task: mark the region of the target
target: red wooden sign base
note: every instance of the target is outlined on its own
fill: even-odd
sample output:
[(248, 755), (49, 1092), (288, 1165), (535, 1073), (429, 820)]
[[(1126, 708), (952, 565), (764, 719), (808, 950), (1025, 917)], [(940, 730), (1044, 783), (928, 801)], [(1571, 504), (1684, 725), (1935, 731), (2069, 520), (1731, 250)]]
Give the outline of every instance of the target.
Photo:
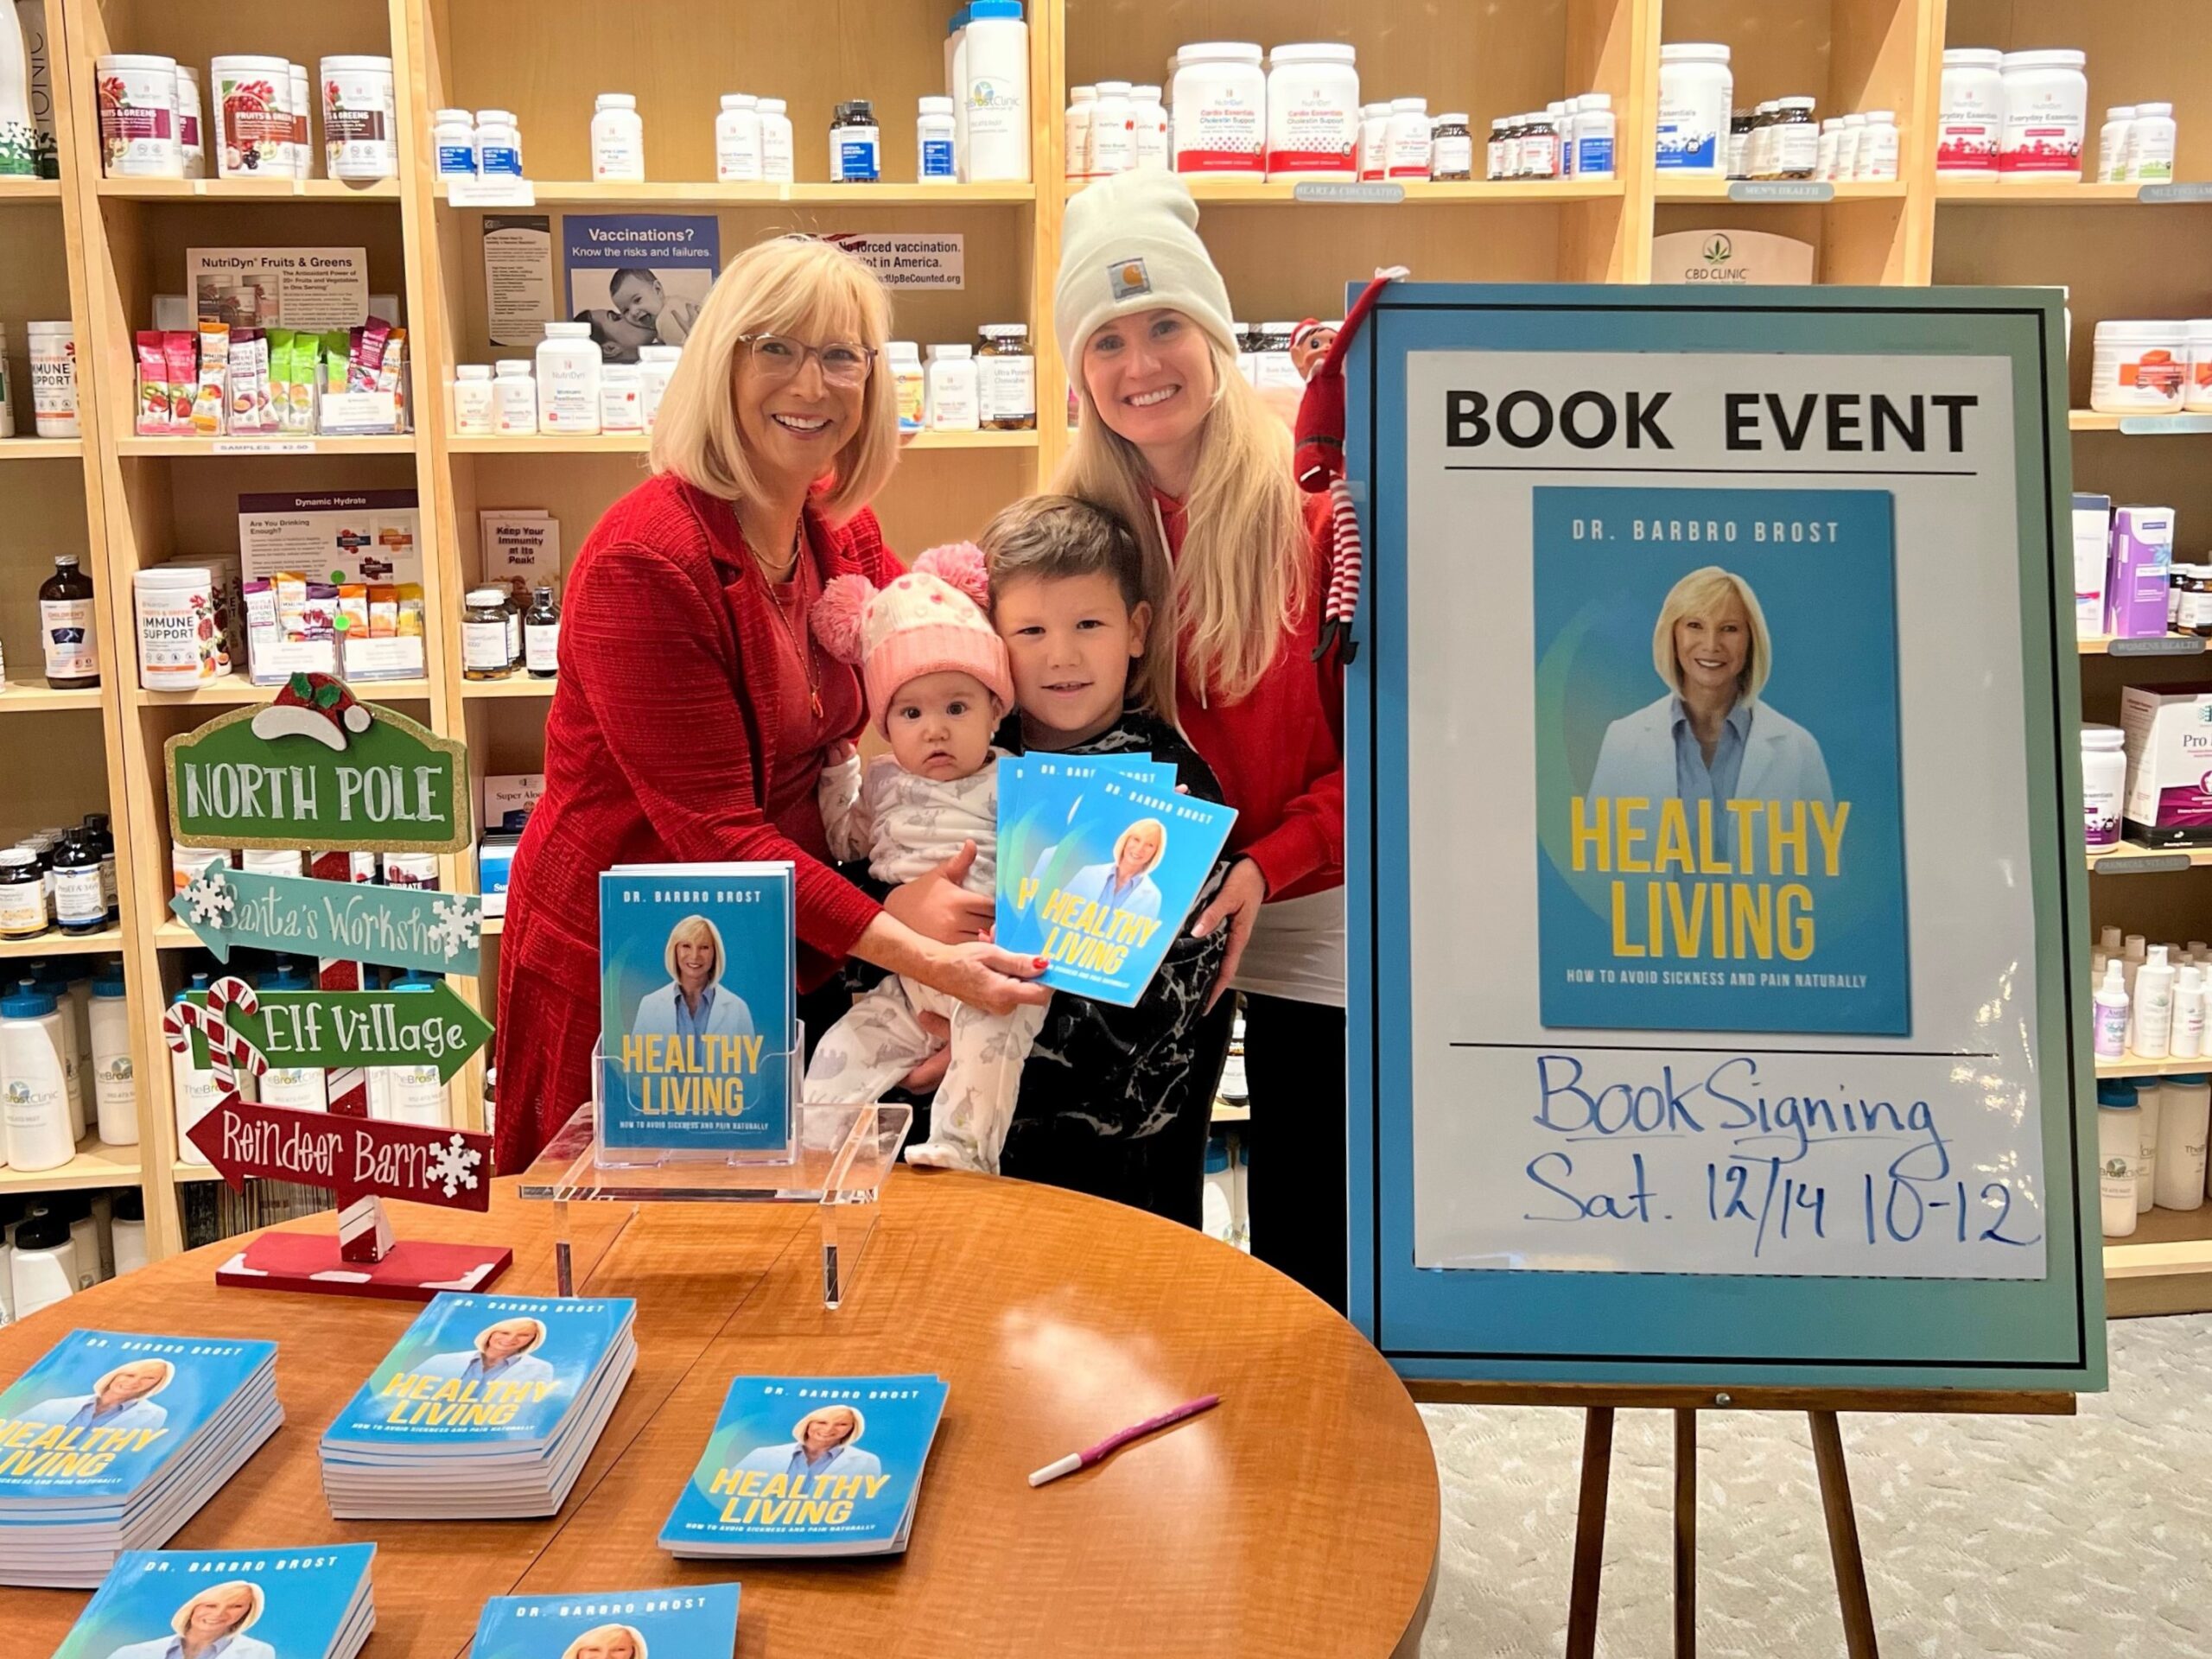
[(224, 1286), (426, 1302), (442, 1291), (479, 1292), (495, 1281), (512, 1262), (512, 1250), (504, 1246), (400, 1240), (375, 1263), (342, 1260), (339, 1241), (335, 1236), (292, 1232), (270, 1232), (261, 1236), (217, 1268), (216, 1281)]

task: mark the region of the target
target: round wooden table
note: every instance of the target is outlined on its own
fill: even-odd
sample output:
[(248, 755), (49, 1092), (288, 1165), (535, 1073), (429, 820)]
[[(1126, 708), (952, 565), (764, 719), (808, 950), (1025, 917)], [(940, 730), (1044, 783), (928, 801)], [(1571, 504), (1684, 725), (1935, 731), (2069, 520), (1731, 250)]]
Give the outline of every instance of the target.
[[(507, 1522), (334, 1522), (321, 1497), (316, 1448), (321, 1433), (418, 1310), (416, 1304), (216, 1287), (211, 1274), (238, 1239), (159, 1262), (0, 1331), (0, 1378), (10, 1381), (73, 1327), (275, 1339), (286, 1425), (169, 1542), (181, 1549), (374, 1541), (377, 1624), (365, 1659), (461, 1654), (490, 1595), (641, 1588), (730, 1579), (743, 1584), (736, 1652), (745, 1659), (917, 1656), (1274, 1659), (1414, 1653), (1437, 1557), (1440, 1498), (1428, 1439), (1408, 1393), (1373, 1349), (1325, 1306), (1269, 1268), (1204, 1236), (1122, 1206), (1021, 1182), (900, 1168), (886, 1187), (880, 1223), (841, 1310), (820, 1306), (818, 1231), (810, 1205), (570, 1206), (577, 1293), (637, 1299), (638, 1369), (561, 1514)], [(736, 1374), (938, 1373), (950, 1394), (905, 1556), (824, 1563), (677, 1561), (655, 1540)], [(508, 1242), (517, 1260), (495, 1290), (554, 1294), (552, 1207), (518, 1200), (503, 1180), (486, 1217), (396, 1206), (403, 1236)], [(1033, 1491), (1027, 1472), (1166, 1407), (1210, 1391), (1223, 1406), (1076, 1475)], [(85, 1605), (86, 1592), (8, 1589), (13, 1652), (50, 1652)], [(297, 1225), (329, 1231), (328, 1214)]]

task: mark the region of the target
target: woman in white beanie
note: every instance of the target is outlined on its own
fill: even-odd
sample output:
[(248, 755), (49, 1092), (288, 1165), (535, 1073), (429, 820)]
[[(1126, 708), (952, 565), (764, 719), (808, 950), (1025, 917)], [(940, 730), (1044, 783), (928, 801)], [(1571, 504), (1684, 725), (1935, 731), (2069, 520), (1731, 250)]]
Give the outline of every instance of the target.
[[(1055, 487), (1116, 512), (1135, 529), (1169, 598), (1163, 620), (1178, 642), (1172, 683), (1150, 686), (1154, 704), (1175, 716), (1239, 813), (1227, 849), (1235, 861), (1219, 894), (1193, 919), (1193, 933), (1230, 930), (1225, 984), (1246, 995), (1246, 1071), (1255, 1116), (1264, 1119), (1251, 1186), (1254, 1252), (1340, 1309), (1345, 1305), (1344, 944), (1343, 893), (1342, 662), (1333, 649), (1315, 658), (1327, 569), (1327, 499), (1295, 488), (1290, 432), (1238, 373), (1226, 286), (1197, 233), (1198, 207), (1179, 178), (1149, 170), (1114, 175), (1082, 192), (1069, 204), (1053, 306), (1058, 341), (1082, 405), (1081, 428)], [(1216, 1063), (1188, 1105), (1192, 1178), (1199, 1180)], [(1229, 1003), (1222, 1002), (1208, 1037), (1224, 1053)]]

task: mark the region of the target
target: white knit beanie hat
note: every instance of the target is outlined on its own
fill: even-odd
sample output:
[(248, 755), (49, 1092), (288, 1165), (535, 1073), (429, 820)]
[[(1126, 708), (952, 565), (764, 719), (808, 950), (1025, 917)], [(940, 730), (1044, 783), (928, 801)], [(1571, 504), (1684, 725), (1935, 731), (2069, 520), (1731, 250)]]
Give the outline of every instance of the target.
[(1077, 374), (1082, 347), (1095, 330), (1117, 316), (1164, 307), (1184, 312), (1230, 353), (1237, 351), (1226, 285), (1196, 231), (1198, 207), (1179, 176), (1150, 168), (1114, 175), (1090, 185), (1072, 198), (1066, 209), (1054, 301), (1057, 341), (1071, 375)]

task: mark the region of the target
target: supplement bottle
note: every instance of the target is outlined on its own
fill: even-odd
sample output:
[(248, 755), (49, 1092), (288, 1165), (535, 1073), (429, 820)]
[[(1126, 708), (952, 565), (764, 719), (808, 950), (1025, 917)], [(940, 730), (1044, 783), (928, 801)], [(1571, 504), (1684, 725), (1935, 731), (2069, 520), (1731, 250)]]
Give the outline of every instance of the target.
[(1026, 181), (1031, 178), (1028, 32), (1019, 0), (969, 0), (967, 21), (956, 51), (957, 77), (951, 89), (962, 109), (960, 176), (968, 182)]
[(2086, 54), (2071, 49), (2008, 53), (2003, 58), (2004, 119), (1999, 158), (2000, 175), (2005, 181), (2079, 181), (2087, 107)]
[(976, 350), (981, 429), (1001, 431), (1034, 430), (1037, 423), (1035, 365), (1029, 346), (1026, 324), (986, 324), (980, 328), (981, 343)]
[(1492, 118), (1487, 141), (1485, 177), (1492, 181), (1506, 177), (1505, 163), (1508, 143), (1506, 122), (1503, 117)]
[(113, 177), (183, 177), (184, 160), (175, 111), (178, 69), (175, 60), (156, 54), (104, 54), (96, 60), (96, 77), (100, 91), (98, 111), (105, 175)]
[(1838, 130), (1833, 178), (1839, 182), (1849, 181), (1855, 177), (1859, 156), (1866, 131), (1866, 117), (1855, 112), (1842, 118)]
[[(2097, 1083), (2097, 1152), (2101, 1233), (2106, 1238), (2132, 1236), (2137, 1226), (2136, 1185), (2141, 1162), (2141, 1116), (2135, 1085), (2127, 1078), (2110, 1078)], [(2098, 992), (2100, 1035), (2103, 1032), (2104, 989)]]
[(1726, 176), (1738, 180), (1748, 178), (1749, 147), (1753, 122), (1753, 113), (1743, 109), (1732, 111), (1726, 151)]
[(93, 842), (101, 858), (101, 871), (108, 918), (114, 922), (120, 913), (116, 871), (115, 845), (109, 815), (103, 813), (87, 813), (84, 820), (84, 830)]
[(601, 431), (600, 377), (601, 355), (588, 322), (554, 321), (544, 324), (544, 338), (536, 349), (539, 431), (568, 435), (593, 435)]
[(461, 435), (488, 435), (495, 432), (493, 371), (490, 365), (457, 365), (452, 388), (453, 430)]
[(880, 136), (869, 100), (857, 99), (837, 105), (829, 135), (831, 182), (878, 182), (880, 178)]
[(560, 613), (550, 586), (540, 585), (533, 588), (531, 605), (524, 618), (524, 663), (528, 675), (532, 678), (550, 679), (557, 674), (557, 648)]
[(507, 593), (504, 588), (489, 586), (472, 589), (467, 594), (463, 626), (463, 677), (469, 681), (486, 681), (506, 677), (512, 665), (508, 640)]
[(1577, 114), (1575, 143), (1577, 149), (1575, 177), (1584, 179), (1609, 179), (1614, 176), (1617, 133), (1617, 122), (1609, 93), (1590, 93), (1581, 96)]
[(643, 122), (636, 109), (635, 95), (604, 92), (597, 96), (591, 127), (592, 177), (598, 181), (641, 182), (645, 178)]
[(467, 110), (443, 109), (435, 112), (433, 142), (436, 174), (442, 177), (474, 177), (478, 171), (474, 121)]
[(495, 431), (508, 435), (535, 434), (537, 430), (537, 392), (529, 359), (501, 359), (497, 362), (493, 385)]
[[(2169, 1074), (2162, 1079), (2161, 1154), (2154, 1178), (2154, 1201), (2157, 1207), (2185, 1211), (2201, 1208), (2206, 1199), (2205, 1157), (2208, 1127), (2212, 1125), (2212, 1079), (2204, 1073)], [(2184, 1001), (2193, 996), (2196, 1001), (2196, 1044), (2202, 1046), (2202, 985), (2185, 992), (2177, 990), (2176, 1036), (2170, 1052), (2184, 1058), (2199, 1052), (2196, 1046), (2183, 1051), (2180, 1029)], [(2184, 985), (2197, 969), (2183, 969)]]
[(1448, 181), (1467, 181), (1472, 179), (1472, 139), (1465, 112), (1447, 112), (1440, 116), (1432, 136), (1432, 180)]
[(1768, 180), (1773, 178), (1775, 163), (1774, 130), (1779, 100), (1765, 100), (1755, 106), (1751, 135), (1747, 146), (1746, 165), (1749, 177), (1753, 180)]
[(519, 132), (512, 112), (489, 108), (477, 112), (474, 138), (480, 177), (524, 177)]
[(191, 65), (180, 63), (176, 73), (175, 111), (179, 142), (183, 158), (183, 177), (196, 179), (207, 177), (206, 129), (203, 124), (203, 105), (200, 72)]
[(1266, 86), (1268, 138), (1266, 171), (1269, 179), (1343, 178), (1356, 175), (1361, 118), (1354, 47), (1334, 41), (1282, 45), (1273, 48)]
[(1833, 180), (1836, 177), (1834, 169), (1838, 133), (1841, 125), (1841, 118), (1826, 118), (1821, 122), (1816, 155), (1815, 178), (1821, 180)]
[(601, 367), (601, 430), (608, 433), (634, 433), (643, 431), (640, 373), (638, 365), (609, 363)]
[(784, 99), (761, 98), (758, 105), (761, 121), (763, 170), (766, 181), (787, 183), (794, 181), (794, 139)]
[(1135, 113), (1131, 98), (1132, 87), (1127, 81), (1108, 80), (1099, 82), (1092, 118), (1091, 153), (1093, 176), (1103, 176), (1133, 170), (1135, 164)]
[(927, 422), (931, 430), (976, 430), (980, 429), (979, 375), (969, 346), (963, 345), (931, 345), (927, 366)]
[[(1383, 177), (1389, 105), (1385, 102), (1364, 105), (1361, 111), (1357, 160), (1357, 177), (1363, 180), (1376, 180)], [(1494, 120), (1491, 126), (1494, 134), (1501, 129), (1502, 120)], [(1494, 170), (1491, 176), (1499, 176)]]
[(893, 380), (900, 433), (910, 434), (924, 429), (926, 403), (926, 381), (918, 347), (914, 342), (896, 340), (887, 342), (887, 359)]
[(94, 591), (91, 579), (80, 573), (77, 555), (54, 555), (54, 573), (38, 589), (40, 626), (47, 683), (54, 690), (90, 689), (99, 685)]
[(1067, 180), (1084, 182), (1090, 176), (1092, 124), (1097, 94), (1096, 86), (1082, 86), (1071, 89), (1071, 101), (1064, 116), (1065, 171)]
[(722, 94), (715, 125), (717, 180), (722, 181), (759, 181), (763, 179), (762, 124), (756, 98), (749, 93)]
[(1947, 48), (1943, 54), (1939, 102), (1939, 126), (1936, 163), (1938, 177), (1992, 176), (1997, 172), (2003, 116), (2002, 53), (1994, 48)]
[[(189, 1140), (189, 1129), (216, 1105), (221, 1092), (211, 1066), (194, 1066), (190, 1048), (171, 1055), (176, 1161), (206, 1168), (210, 1160)], [(188, 1001), (188, 991), (205, 993), (210, 986), (210, 976), (203, 972), (192, 974), (188, 987), (175, 993), (172, 1004)]]
[(46, 934), (51, 924), (45, 873), (39, 855), (30, 848), (0, 849), (0, 939), (25, 939)]
[(30, 321), (26, 325), (29, 358), (30, 384), (36, 434), (42, 438), (79, 437), (73, 323), (67, 321)]
[(77, 830), (66, 836), (54, 854), (50, 867), (54, 876), (55, 923), (65, 935), (83, 936), (97, 932), (106, 924), (106, 905), (99, 852)]
[(138, 1141), (137, 1101), (124, 982), (118, 961), (105, 966), (93, 981), (88, 1014), (92, 1046), (97, 1135), (101, 1141), (113, 1146), (136, 1145)]
[[(1178, 51), (1173, 79), (1172, 125), (1175, 169), (1184, 173), (1229, 172), (1262, 174), (1265, 168), (1267, 98), (1262, 47), (1253, 42), (1216, 41), (1185, 45)], [(1105, 84), (1100, 84), (1101, 101), (1106, 98)]]
[(1524, 118), (1518, 144), (1519, 176), (1526, 179), (1548, 181), (1557, 177), (1559, 163), (1557, 134), (1546, 111), (1531, 111)]
[(1575, 177), (1577, 159), (1575, 137), (1582, 100), (1580, 97), (1566, 100), (1562, 106), (1563, 112), (1558, 125), (1560, 143), (1559, 157), (1559, 176), (1567, 179)]
[(1895, 122), (1895, 112), (1886, 109), (1866, 111), (1855, 159), (1854, 178), (1880, 181), (1893, 181), (1898, 177), (1900, 136)]
[(314, 150), (310, 128), (309, 111), (315, 101), (306, 68), (300, 64), (287, 64), (289, 93), (287, 111), (291, 124), (291, 136), (288, 154), (295, 180), (311, 177)]
[(639, 395), (639, 416), (645, 430), (650, 434), (656, 423), (658, 410), (683, 351), (679, 346), (655, 345), (640, 347), (638, 368)]
[(397, 177), (396, 111), (393, 73), (391, 58), (364, 55), (325, 56), (319, 64), (327, 177), (357, 181)]
[(1780, 99), (1771, 125), (1772, 176), (1788, 180), (1810, 180), (1815, 175), (1820, 134), (1813, 116), (1816, 100), (1808, 96), (1794, 96)]
[(236, 54), (215, 57), (210, 64), (209, 97), (214, 118), (218, 176), (289, 176), (293, 171), (290, 64), (282, 58)]
[(2123, 182), (2127, 171), (2129, 132), (2138, 113), (2136, 105), (2109, 106), (2100, 130), (2095, 177), (2098, 182)]
[(955, 162), (955, 121), (952, 99), (941, 96), (925, 96), (919, 99), (917, 125), (917, 179), (918, 182), (954, 181), (958, 175)]
[(1723, 176), (1726, 162), (1724, 142), (1730, 130), (1733, 85), (1727, 45), (1710, 42), (1681, 42), (1661, 45), (1656, 167), (1662, 171), (1707, 176)]
[(4, 1097), (4, 1141), (9, 1164), (17, 1173), (31, 1173), (60, 1167), (75, 1155), (66, 1094), (70, 1048), (54, 996), (27, 977), (0, 1000), (0, 1097)]
[[(2171, 103), (2152, 102), (2137, 105), (2137, 114), (2129, 129), (2124, 177), (2126, 181), (2169, 182), (2174, 178), (2177, 128)], [(35, 359), (34, 391), (37, 385)]]
[(1393, 99), (1386, 133), (1386, 177), (1395, 180), (1424, 180), (1428, 178), (1432, 152), (1431, 127), (1424, 97)]
[[(275, 1062), (257, 1080), (260, 1103), (315, 1111), (327, 1110), (327, 1077), (322, 1068), (284, 1065)], [(264, 991), (302, 991), (314, 988), (304, 976), (287, 960), (259, 982), (258, 988)]]
[(1170, 166), (1169, 119), (1161, 100), (1161, 88), (1155, 85), (1141, 85), (1131, 88), (1131, 135), (1135, 165), (1138, 169), (1168, 170)]

